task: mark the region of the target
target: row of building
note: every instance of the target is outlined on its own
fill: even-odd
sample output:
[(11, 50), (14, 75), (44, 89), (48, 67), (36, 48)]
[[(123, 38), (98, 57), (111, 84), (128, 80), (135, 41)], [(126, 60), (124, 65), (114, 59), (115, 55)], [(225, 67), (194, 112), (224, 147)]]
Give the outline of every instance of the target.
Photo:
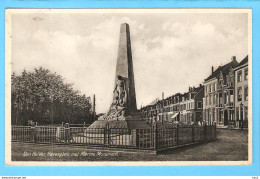
[(247, 127), (248, 123), (248, 55), (239, 63), (237, 61), (235, 56), (233, 56), (230, 62), (222, 66), (219, 66), (215, 71), (213, 67), (210, 75), (205, 79), (203, 84), (201, 84), (197, 87), (189, 87), (188, 92), (175, 94), (165, 99), (155, 101), (151, 104), (140, 108), (141, 117), (150, 123), (157, 122), (162, 122), (166, 121), (176, 123), (191, 124), (195, 123), (196, 124), (206, 123), (211, 124), (215, 122), (218, 126), (226, 126), (240, 128)]

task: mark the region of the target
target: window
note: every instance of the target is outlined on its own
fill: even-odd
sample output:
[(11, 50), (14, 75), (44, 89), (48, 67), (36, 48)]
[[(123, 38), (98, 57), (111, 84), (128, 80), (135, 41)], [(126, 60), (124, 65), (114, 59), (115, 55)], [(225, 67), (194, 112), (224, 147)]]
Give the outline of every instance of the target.
[(220, 87), (221, 85), (222, 87), (223, 82), (221, 79), (219, 82)]
[(242, 101), (242, 87), (239, 87), (237, 90), (237, 101)]
[(234, 97), (233, 94), (234, 93), (232, 89), (230, 92), (230, 102), (233, 103), (234, 102), (233, 97)]
[(197, 107), (198, 109), (202, 109), (202, 102), (200, 101), (197, 102)]
[(223, 100), (222, 93), (219, 93), (219, 104), (222, 104), (223, 102)]
[(244, 89), (244, 100), (247, 101), (248, 99), (248, 86), (245, 86)]
[(248, 106), (246, 106), (244, 107), (245, 115), (245, 120), (248, 120)]
[(227, 83), (228, 87), (234, 86), (233, 85), (232, 80), (233, 82), (233, 77), (231, 76), (227, 76)]
[(211, 105), (211, 95), (209, 95), (209, 105)]
[(230, 93), (230, 95), (233, 95), (233, 90), (231, 90)]
[(248, 80), (248, 68), (246, 68), (244, 72), (244, 80)]
[(241, 70), (237, 72), (237, 82), (241, 82), (242, 80), (242, 70)]
[(226, 94), (226, 103), (227, 103), (231, 102), (229, 100), (229, 96), (230, 95)]
[(209, 85), (209, 92), (211, 92), (211, 85)]
[(215, 95), (213, 95), (213, 106), (215, 103)]

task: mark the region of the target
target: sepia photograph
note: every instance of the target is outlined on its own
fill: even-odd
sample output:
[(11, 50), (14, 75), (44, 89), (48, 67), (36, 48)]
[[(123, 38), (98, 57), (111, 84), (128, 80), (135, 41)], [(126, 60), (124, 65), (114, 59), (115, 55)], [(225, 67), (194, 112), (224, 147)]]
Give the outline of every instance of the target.
[(252, 9), (247, 9), (7, 9), (6, 13), (5, 106), (5, 165), (16, 166), (55, 166), (90, 166), (100, 165), (104, 166), (163, 165), (252, 165)]

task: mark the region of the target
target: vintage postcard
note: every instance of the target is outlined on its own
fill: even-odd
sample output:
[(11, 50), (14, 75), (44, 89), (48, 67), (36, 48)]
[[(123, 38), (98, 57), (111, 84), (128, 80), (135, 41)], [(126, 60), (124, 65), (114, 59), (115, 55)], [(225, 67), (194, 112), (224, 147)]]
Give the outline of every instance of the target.
[(16, 166), (111, 166), (185, 165), (252, 165), (252, 9), (247, 9), (6, 9), (5, 102), (5, 165)]

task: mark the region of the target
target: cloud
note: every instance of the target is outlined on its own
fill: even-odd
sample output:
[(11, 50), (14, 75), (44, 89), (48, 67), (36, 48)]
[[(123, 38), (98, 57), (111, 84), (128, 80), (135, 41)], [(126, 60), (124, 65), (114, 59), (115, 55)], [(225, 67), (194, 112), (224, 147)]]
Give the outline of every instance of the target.
[[(135, 55), (134, 55), (137, 68), (136, 73), (139, 78), (136, 83), (138, 96), (142, 101), (139, 101), (139, 105), (143, 104), (147, 104), (156, 97), (160, 96), (160, 92), (165, 92), (167, 96), (179, 91), (183, 92), (187, 91), (189, 85), (193, 86), (198, 86), (209, 74), (211, 65), (219, 66), (223, 61), (223, 64), (228, 62), (232, 55), (238, 55), (240, 59), (244, 57), (247, 45), (246, 36), (240, 36), (243, 38), (237, 38), (239, 33), (240, 35), (242, 31), (237, 29), (238, 33), (231, 33), (226, 37), (211, 24), (199, 21), (194, 23), (189, 22), (185, 23), (180, 22), (176, 23), (165, 22), (162, 29), (165, 33), (160, 36), (154, 37), (146, 41), (142, 41), (138, 40), (133, 43)], [(145, 94), (148, 88), (150, 94)], [(153, 46), (153, 48), (149, 48), (149, 46)], [(142, 87), (145, 86), (146, 90)], [(243, 52), (242, 54), (238, 52)]]
[[(14, 23), (16, 28), (13, 28), (12, 55), (13, 64), (12, 71), (20, 72), (25, 68), (31, 71), (34, 67), (43, 66), (52, 70), (63, 76), (68, 82), (73, 83), (76, 89), (89, 96), (96, 94), (97, 102), (97, 112), (103, 112), (107, 111), (112, 100), (112, 95), (118, 47), (120, 23), (128, 23), (130, 27), (134, 68), (137, 102), (139, 108), (141, 104), (145, 105), (149, 103), (163, 92), (168, 96), (178, 92), (186, 92), (189, 86), (198, 86), (209, 75), (211, 66), (216, 66), (229, 62), (230, 58), (235, 55), (240, 61), (247, 53), (247, 32), (243, 29), (247, 25), (247, 20), (233, 25), (231, 20), (241, 18), (234, 15), (228, 22), (224, 17), (223, 22), (210, 17), (206, 21), (201, 18), (193, 18), (193, 16), (183, 15), (187, 19), (181, 19), (177, 20), (169, 17), (155, 19), (160, 15), (152, 14), (145, 20), (145, 16), (125, 14), (97, 17), (93, 21), (94, 15), (90, 17), (86, 14), (82, 14), (77, 16), (50, 16), (52, 20), (47, 20), (48, 16), (36, 24), (31, 22), (32, 17), (22, 15), (14, 17)], [(66, 26), (66, 24), (76, 24), (75, 26), (71, 27)], [(76, 23), (77, 18), (85, 20)]]

